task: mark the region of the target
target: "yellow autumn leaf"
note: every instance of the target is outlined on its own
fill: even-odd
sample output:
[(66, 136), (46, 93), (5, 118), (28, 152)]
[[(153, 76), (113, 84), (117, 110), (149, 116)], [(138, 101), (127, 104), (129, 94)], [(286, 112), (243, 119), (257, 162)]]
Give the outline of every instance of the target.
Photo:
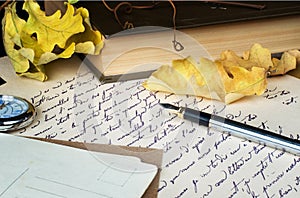
[(52, 15), (46, 16), (45, 12), (41, 10), (38, 3), (32, 0), (26, 0), (23, 5), (23, 9), (28, 13), (28, 17), (27, 22), (19, 17), (16, 12), (16, 2), (13, 2), (6, 7), (2, 25), (3, 33), (3, 38), (5, 49), (13, 65), (15, 70), (18, 75), (36, 79), (42, 81), (47, 80), (44, 65), (59, 58), (69, 58), (76, 52), (80, 53), (99, 54), (103, 46), (103, 37), (99, 31), (92, 29), (89, 20), (89, 14), (87, 10), (83, 8), (76, 9), (70, 4), (66, 3), (67, 10), (63, 16), (59, 9)]
[[(297, 51), (300, 52), (297, 50), (291, 50), (283, 53), (280, 59), (275, 58), (271, 58), (271, 53), (267, 48), (263, 48), (261, 45), (256, 43), (252, 46), (250, 50), (245, 52), (243, 58), (239, 57), (236, 55), (235, 59), (242, 59), (244, 63), (239, 65), (243, 67), (249, 69), (251, 64), (254, 66), (264, 68), (269, 71), (269, 75), (271, 76), (282, 75), (286, 73), (291, 70), (295, 69), (297, 64)], [(224, 61), (230, 60), (228, 59), (224, 59)]]
[(14, 3), (10, 6), (6, 7), (5, 15), (2, 21), (3, 26), (2, 28), (4, 33), (3, 34), (3, 41), (7, 55), (9, 56), (12, 63), (16, 72), (19, 73), (25, 72), (30, 68), (29, 63), (26, 58), (19, 53), (17, 49), (21, 48), (22, 46), (19, 32), (21, 32), (23, 26), (26, 22), (22, 19), (19, 18), (16, 13), (16, 4)]
[(177, 60), (173, 60), (172, 65), (172, 67), (186, 79), (195, 78), (196, 82), (199, 86), (203, 86), (205, 83), (203, 77), (199, 72), (195, 66), (196, 64), (192, 58), (186, 58), (188, 59)]
[(223, 67), (222, 62), (215, 61), (215, 64), (217, 64), (219, 69), (218, 69), (224, 85), (225, 91), (225, 98), (222, 100), (227, 104), (235, 101), (245, 96), (255, 95), (259, 95), (263, 94), (265, 90), (267, 85), (266, 70), (260, 67), (253, 67), (249, 70), (245, 68), (238, 66), (234, 66), (227, 68), (227, 70)]
[(300, 51), (296, 49), (291, 49), (293, 50), (289, 50), (287, 51), (288, 53), (296, 58), (297, 65), (300, 64)]
[(25, 25), (23, 26), (21, 34), (21, 39), (23, 42), (23, 47), (34, 49), (37, 53), (35, 55), (37, 58), (41, 56), (43, 52), (52, 52), (56, 45), (60, 48), (64, 48), (67, 40), (73, 35), (84, 31), (84, 27), (82, 23), (82, 18), (80, 14), (76, 14), (73, 6), (67, 3), (67, 8), (65, 14), (61, 17), (61, 11), (57, 10), (53, 15), (47, 16), (44, 11), (40, 10), (40, 6), (37, 2), (30, 0), (24, 2), (23, 9), (28, 12), (29, 16)]
[(247, 60), (253, 62), (257, 64), (255, 65), (266, 69), (267, 70), (271, 68), (272, 70), (273, 64), (271, 58), (271, 53), (268, 48), (263, 48), (260, 44), (256, 43), (250, 48), (249, 56)]
[(58, 54), (51, 52), (47, 52), (43, 53), (39, 59), (39, 62), (36, 64), (39, 65), (46, 64), (50, 62), (59, 58), (68, 58), (74, 53), (75, 47), (75, 43), (71, 43), (68, 47), (64, 49), (64, 51), (59, 54)]
[(89, 13), (87, 9), (81, 7), (76, 10), (76, 14), (80, 14), (81, 15), (83, 19), (83, 23), (85, 30), (84, 32), (77, 34), (74, 35), (69, 38), (66, 45), (68, 45), (71, 43), (75, 42), (76, 44), (75, 48), (75, 52), (89, 54), (95, 54), (95, 55), (99, 54), (104, 44), (103, 39), (104, 39), (100, 32), (98, 31), (93, 30), (92, 26), (90, 23)]
[[(173, 93), (183, 94), (187, 91), (190, 90), (187, 86), (189, 85), (188, 80), (192, 81), (194, 79), (192, 78), (186, 79), (188, 78), (186, 78), (178, 72), (172, 67), (170, 67), (167, 65), (162, 65), (158, 70), (153, 73), (147, 81), (143, 84), (146, 88), (151, 90), (155, 90)], [(161, 78), (162, 79), (165, 78), (162, 82)], [(164, 77), (168, 76), (168, 78)]]
[[(234, 51), (230, 50), (225, 50), (227, 51), (223, 51), (221, 54), (219, 61), (222, 61), (223, 66), (226, 68), (233, 66), (238, 66), (242, 67), (246, 69), (250, 69), (251, 68), (255, 65), (257, 65), (254, 62), (246, 59), (244, 59), (236, 54)], [(249, 54), (248, 55), (249, 57)]]
[(295, 69), (296, 67), (297, 62), (296, 61), (296, 57), (291, 54), (287, 52), (284, 52), (282, 55), (280, 60), (276, 58), (273, 58), (272, 60), (274, 65), (274, 69), (271, 73), (271, 75), (277, 75), (284, 74), (291, 70)]
[(226, 94), (224, 84), (220, 75), (223, 74), (218, 70), (220, 69), (217, 64), (211, 60), (206, 58), (200, 57), (199, 64), (196, 64), (196, 66), (203, 77), (205, 84), (207, 87), (207, 92), (205, 91), (203, 95), (201, 91), (197, 92), (196, 96), (201, 96), (208, 98), (224, 101), (225, 101), (225, 98)]
[(17, 74), (20, 76), (26, 77), (34, 79), (41, 81), (43, 81), (47, 80), (47, 75), (46, 77), (43, 65), (38, 65), (34, 67), (30, 67), (30, 69), (26, 72)]
[(204, 97), (217, 100), (220, 100), (228, 104), (233, 102), (245, 96), (260, 95), (264, 93), (267, 85), (267, 75), (269, 72), (274, 70), (273, 75), (283, 74), (296, 67), (296, 56), (297, 52), (293, 51), (291, 54), (287, 52), (283, 54), (280, 60), (276, 59), (272, 61), (270, 51), (259, 44), (254, 44), (249, 51), (244, 53), (244, 57), (240, 57), (234, 52), (230, 50), (227, 50), (221, 53), (221, 58), (214, 61), (204, 58), (200, 58), (200, 62), (197, 63), (189, 57), (185, 59), (173, 60), (172, 66), (164, 65), (153, 73), (142, 85), (147, 89), (153, 91), (161, 91), (178, 94), (184, 94)]
[[(262, 94), (265, 90), (266, 86), (265, 69), (263, 68), (253, 67), (251, 71), (239, 66), (232, 67), (228, 70), (225, 69), (220, 61), (214, 61), (204, 58), (200, 58), (199, 64), (193, 61), (191, 57), (185, 58), (187, 59), (174, 60), (171, 67), (166, 65), (161, 67), (150, 76), (143, 84), (146, 89), (154, 91), (161, 91), (178, 94), (184, 94), (198, 96), (222, 101), (226, 103), (230, 103), (248, 95)], [(197, 76), (201, 76), (201, 78), (197, 78)]]

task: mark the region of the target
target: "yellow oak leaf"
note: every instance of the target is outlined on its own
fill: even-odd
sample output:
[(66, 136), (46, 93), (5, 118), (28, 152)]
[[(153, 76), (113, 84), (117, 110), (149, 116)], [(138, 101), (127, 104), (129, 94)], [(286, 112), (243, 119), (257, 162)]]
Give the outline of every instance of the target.
[(293, 50), (289, 50), (287, 51), (288, 53), (296, 58), (297, 65), (300, 64), (300, 51), (296, 49), (291, 49)]
[(216, 61), (215, 62), (218, 66), (220, 75), (222, 79), (222, 83), (224, 84), (225, 92), (225, 97), (223, 100), (226, 104), (231, 103), (245, 96), (256, 95), (260, 95), (264, 93), (267, 85), (266, 70), (260, 67), (253, 67), (249, 70), (245, 68), (238, 66), (233, 66), (226, 69), (223, 67), (222, 62)]
[(186, 95), (184, 94), (193, 95), (197, 95), (197, 93), (201, 93), (201, 96), (209, 98), (212, 98), (211, 95), (212, 94), (209, 89), (208, 86), (204, 85), (203, 86), (199, 86), (195, 78), (194, 77), (188, 78), (188, 79), (183, 76), (177, 71), (174, 68), (167, 65), (163, 65), (148, 78), (143, 84), (144, 87), (149, 90), (154, 91), (160, 91), (170, 93), (174, 93), (180, 95)]
[(82, 16), (83, 20), (83, 26), (84, 24), (85, 31), (81, 33), (72, 35), (68, 40), (66, 45), (68, 45), (71, 43), (75, 42), (76, 44), (75, 48), (75, 52), (89, 54), (95, 54), (95, 55), (99, 54), (104, 45), (103, 38), (103, 37), (99, 31), (93, 30), (92, 26), (90, 23), (89, 13), (87, 9), (81, 7), (76, 10), (76, 14), (80, 14)]
[[(223, 66), (226, 68), (233, 66), (238, 66), (242, 67), (246, 69), (250, 69), (251, 68), (255, 65), (257, 65), (256, 63), (247, 59), (245, 59), (237, 55), (234, 51), (230, 50), (225, 50), (227, 51), (223, 51), (221, 54), (219, 61), (222, 61)], [(249, 57), (249, 54), (248, 55)]]
[(30, 68), (29, 63), (26, 58), (26, 57), (22, 56), (17, 49), (21, 48), (23, 46), (22, 45), (19, 32), (20, 33), (22, 29), (22, 28), (26, 22), (22, 19), (17, 16), (16, 11), (16, 4), (14, 3), (10, 6), (6, 7), (5, 15), (2, 22), (3, 26), (3, 41), (7, 55), (9, 56), (12, 63), (16, 72), (19, 73), (25, 72)]
[(243, 59), (239, 57), (237, 57), (243, 60), (245, 64), (240, 64), (240, 66), (244, 67), (249, 69), (249, 65), (246, 65), (247, 62), (251, 65), (264, 68), (269, 71), (269, 76), (283, 75), (284, 74), (291, 70), (295, 69), (297, 64), (297, 51), (300, 52), (297, 50), (290, 50), (286, 52), (283, 53), (280, 59), (275, 58), (271, 58), (271, 53), (267, 48), (263, 48), (261, 45), (256, 43), (252, 46), (250, 50), (245, 52), (244, 53)]
[(272, 72), (271, 70), (271, 75), (279, 75), (284, 74), (291, 70), (295, 69), (296, 67), (297, 62), (296, 61), (296, 57), (291, 54), (287, 52), (284, 52), (282, 55), (280, 60), (276, 58), (274, 58), (272, 59), (274, 66), (275, 69)]
[(42, 81), (47, 80), (44, 65), (59, 58), (69, 58), (76, 52), (80, 53), (99, 54), (103, 46), (104, 40), (100, 32), (92, 29), (90, 22), (88, 10), (83, 8), (76, 9), (70, 4), (66, 2), (66, 11), (64, 15), (61, 15), (61, 11), (57, 10), (53, 15), (46, 16), (45, 12), (41, 10), (39, 4), (33, 0), (26, 0), (23, 4), (23, 8), (28, 14), (28, 18), (26, 21), (20, 18), (16, 12), (16, 2), (14, 1), (6, 7), (2, 25), (3, 33), (3, 39), (6, 52), (10, 59), (13, 65), (15, 70), (18, 75), (36, 79)]
[[(184, 94), (204, 97), (206, 98), (218, 100), (225, 102), (226, 104), (231, 103), (247, 95), (259, 95), (265, 92), (267, 82), (266, 81), (266, 72), (264, 68), (254, 67), (250, 71), (242, 67), (236, 66), (232, 66), (226, 70), (222, 64), (222, 61), (214, 61), (204, 58), (200, 58), (200, 62), (196, 63), (191, 57), (185, 59), (175, 60), (172, 62), (172, 66), (165, 65), (161, 67), (150, 76), (142, 85), (147, 89), (153, 91), (161, 91), (178, 94)], [(202, 76), (199, 78), (196, 76)]]
[(247, 60), (253, 62), (257, 64), (255, 65), (266, 69), (267, 70), (273, 67), (273, 64), (271, 58), (271, 53), (268, 48), (263, 48), (260, 44), (256, 43), (250, 48), (249, 56)]
[(275, 75), (284, 74), (289, 71), (296, 68), (297, 61), (300, 59), (300, 52), (297, 50), (292, 50), (283, 53), (281, 59), (271, 58), (271, 54), (269, 50), (256, 43), (251, 47), (249, 51), (244, 52), (243, 57), (238, 56), (235, 52), (228, 50), (222, 52), (220, 58), (213, 61), (205, 58), (201, 58), (198, 64), (190, 57), (185, 59), (173, 60), (172, 66), (164, 65), (153, 73), (143, 84), (145, 88), (151, 91), (161, 91), (178, 94), (184, 94), (198, 96), (222, 101), (226, 103), (226, 104), (231, 103), (245, 96), (260, 95), (264, 93), (267, 85), (267, 74)]
[(199, 72), (195, 66), (196, 64), (192, 58), (186, 58), (188, 59), (174, 60), (172, 63), (172, 67), (178, 72), (186, 79), (195, 78), (196, 82), (199, 86), (201, 86), (205, 84), (203, 77)]
[(28, 48), (34, 49), (36, 53), (35, 57), (39, 58), (43, 52), (52, 52), (56, 45), (60, 48), (64, 48), (67, 40), (73, 35), (84, 31), (84, 27), (82, 23), (82, 18), (80, 14), (76, 14), (73, 6), (67, 3), (67, 9), (64, 15), (61, 17), (61, 11), (57, 10), (53, 15), (47, 16), (44, 11), (40, 10), (39, 4), (34, 1), (30, 0), (23, 3), (23, 9), (27, 11), (29, 15), (26, 23), (23, 27), (21, 33), (21, 39), (23, 42), (23, 47)]

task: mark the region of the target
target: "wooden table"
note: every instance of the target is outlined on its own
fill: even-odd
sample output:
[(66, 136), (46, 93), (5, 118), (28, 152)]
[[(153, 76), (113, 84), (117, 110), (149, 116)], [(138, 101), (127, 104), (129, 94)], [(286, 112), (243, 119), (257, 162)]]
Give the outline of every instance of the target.
[[(192, 37), (204, 47), (211, 56), (214, 59), (218, 58), (221, 52), (229, 49), (234, 51), (240, 55), (251, 47), (255, 43), (259, 43), (264, 47), (268, 48), (273, 53), (282, 52), (291, 49), (300, 49), (300, 15), (292, 15), (290, 16), (278, 17), (272, 18), (246, 21), (204, 26), (188, 29), (181, 29), (179, 31)], [(113, 75), (127, 72), (135, 69), (135, 65), (150, 61), (161, 61), (164, 63), (173, 59), (177, 58), (169, 52), (163, 52), (163, 50), (157, 49), (139, 49), (135, 50), (127, 51), (120, 56), (114, 59), (110, 65), (104, 69), (107, 75)], [(104, 48), (102, 55), (105, 57), (111, 55), (112, 51), (106, 53), (105, 49), (109, 44), (109, 43)], [(134, 39), (130, 42), (133, 46), (136, 45)], [(124, 45), (128, 45), (128, 40), (124, 39)], [(122, 41), (120, 41), (119, 45), (122, 45)]]

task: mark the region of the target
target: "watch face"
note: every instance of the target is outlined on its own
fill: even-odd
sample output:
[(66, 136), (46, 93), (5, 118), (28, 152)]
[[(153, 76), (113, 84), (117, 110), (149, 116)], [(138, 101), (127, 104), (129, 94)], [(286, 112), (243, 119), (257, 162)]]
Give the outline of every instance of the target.
[(35, 110), (33, 105), (26, 100), (22, 98), (13, 96), (5, 95), (0, 95), (0, 132), (7, 132), (16, 130), (21, 129), (27, 126), (32, 123), (33, 120), (35, 115)]
[(11, 96), (0, 96), (0, 119), (3, 118), (12, 118), (20, 115), (27, 112), (29, 108), (29, 107), (28, 103), (24, 100)]

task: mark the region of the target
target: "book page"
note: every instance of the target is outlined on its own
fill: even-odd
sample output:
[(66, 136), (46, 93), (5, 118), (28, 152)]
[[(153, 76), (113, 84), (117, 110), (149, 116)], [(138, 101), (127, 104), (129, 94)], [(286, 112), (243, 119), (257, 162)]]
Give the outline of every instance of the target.
[(75, 78), (70, 71), (64, 78), (56, 79), (43, 83), (35, 83), (31, 80), (12, 79), (14, 83), (9, 82), (2, 88), (1, 92), (14, 93), (13, 86), (17, 90), (16, 83), (20, 80), (23, 87), (27, 88), (31, 87), (31, 93), (18, 89), (18, 93), (29, 98), (37, 109), (37, 117), (32, 125), (15, 134), (73, 141), (89, 142), (163, 149), (164, 153), (163, 163), (160, 178), (159, 197), (295, 197), (300, 194), (300, 158), (287, 153), (242, 139), (234, 137), (222, 132), (209, 130), (205, 127), (184, 120), (164, 110), (159, 104), (160, 102), (183, 106), (217, 114), (221, 116), (278, 133), (296, 139), (300, 139), (298, 117), (300, 110), (299, 100), (300, 94), (300, 80), (287, 75), (268, 79), (268, 87), (265, 93), (261, 96), (246, 97), (232, 104), (228, 105), (198, 97), (148, 92), (141, 86), (142, 80), (101, 84), (89, 71), (82, 69)]
[(112, 197), (141, 197), (153, 179), (157, 171), (157, 167), (150, 164), (142, 163), (139, 158), (112, 154), (108, 154), (83, 150), (70, 147), (23, 138), (5, 134), (0, 134), (1, 164), (0, 193), (0, 197), (29, 197), (33, 198), (48, 197), (103, 197), (107, 198)]

